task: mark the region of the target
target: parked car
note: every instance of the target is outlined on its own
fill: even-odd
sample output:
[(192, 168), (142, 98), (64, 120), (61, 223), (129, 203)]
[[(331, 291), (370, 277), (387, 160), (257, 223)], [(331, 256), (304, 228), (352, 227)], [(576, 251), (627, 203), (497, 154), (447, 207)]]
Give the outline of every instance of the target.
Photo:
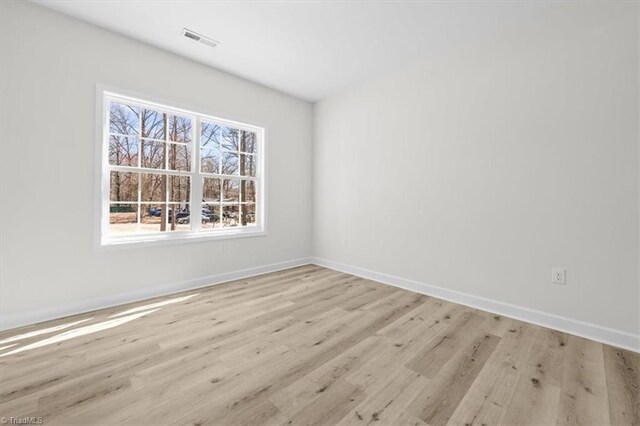
[(205, 221), (205, 217), (207, 222), (215, 222), (219, 221), (219, 215), (216, 214), (210, 211), (205, 211), (204, 208), (202, 212), (203, 224)]
[(237, 212), (229, 211), (223, 211), (223, 217), (229, 219), (234, 219), (238, 217), (238, 213)]
[[(177, 218), (176, 221), (179, 224), (186, 224), (190, 223), (190, 216), (184, 216), (186, 217)], [(212, 220), (210, 218), (203, 215), (201, 220), (203, 224), (208, 223)]]
[[(215, 214), (211, 210), (203, 208), (202, 213), (202, 223), (207, 223), (213, 221), (219, 221), (219, 215)], [(182, 224), (188, 224), (190, 221), (190, 212), (185, 210), (181, 211), (177, 211), (175, 217), (177, 223)], [(162, 215), (162, 208), (150, 208), (148, 211), (149, 215), (159, 217)], [(169, 209), (168, 212), (167, 221), (170, 222), (172, 218), (172, 209)]]

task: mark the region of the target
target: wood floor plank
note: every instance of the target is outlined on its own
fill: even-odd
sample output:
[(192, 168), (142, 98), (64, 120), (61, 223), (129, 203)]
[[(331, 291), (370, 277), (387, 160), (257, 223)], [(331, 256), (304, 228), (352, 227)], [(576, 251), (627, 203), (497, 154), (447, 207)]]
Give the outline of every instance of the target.
[(446, 424), (464, 397), (468, 389), (474, 381), (495, 349), (501, 338), (488, 334), (480, 333), (474, 340), (456, 353), (452, 353), (450, 359), (430, 381), (428, 387), (418, 394), (409, 407), (410, 412), (428, 424), (433, 426)]
[(406, 408), (413, 399), (415, 395), (419, 393), (429, 385), (429, 380), (420, 374), (406, 368), (401, 368), (392, 375), (387, 377), (382, 386), (378, 389), (366, 388), (367, 397), (340, 421), (340, 425), (360, 425), (378, 422), (382, 424), (403, 424), (403, 417), (406, 413)]
[(603, 346), (605, 366), (605, 372), (609, 399), (610, 417), (612, 424), (621, 425), (640, 425), (640, 354), (625, 350), (608, 346)]
[(292, 417), (310, 403), (319, 398), (329, 389), (342, 381), (348, 372), (364, 363), (379, 351), (382, 338), (374, 335), (360, 342), (324, 364), (272, 395), (269, 399), (287, 416)]
[(499, 424), (505, 409), (514, 394), (514, 390), (536, 334), (536, 327), (513, 320), (509, 320), (510, 325), (491, 356), (450, 419), (449, 423), (453, 425), (478, 424), (484, 424), (488, 425)]
[(471, 339), (475, 338), (475, 334), (480, 328), (485, 319), (479, 315), (469, 311), (465, 311), (445, 329), (442, 334), (437, 336), (426, 347), (409, 362), (406, 366), (422, 374), (427, 377), (432, 378), (436, 376), (444, 364), (448, 362), (453, 354), (460, 350), (461, 347), (467, 347), (466, 343)]
[(558, 345), (556, 336), (551, 330), (539, 328), (536, 332), (535, 339), (524, 366), (521, 370), (515, 390), (502, 418), (501, 423), (506, 424), (512, 424), (516, 423), (526, 425), (554, 424), (560, 399), (560, 390), (562, 383), (562, 368), (564, 352)]
[(551, 424), (640, 425), (639, 385), (640, 355), (522, 322), (396, 288), (321, 267), (309, 265), (134, 303), (116, 306), (0, 333), (7, 343), (0, 345), (0, 417), (42, 416), (45, 424), (74, 425), (113, 424), (270, 425), (280, 424), (435, 425)]
[(602, 345), (576, 336), (572, 336), (568, 339), (563, 368), (563, 372), (559, 405), (556, 422), (561, 425), (572, 424), (582, 424), (599, 425), (610, 424), (608, 394), (605, 375)]
[(316, 399), (292, 417), (283, 423), (289, 425), (331, 425), (336, 424), (364, 399), (365, 395), (361, 389), (346, 382), (340, 382), (322, 392), (320, 397)]

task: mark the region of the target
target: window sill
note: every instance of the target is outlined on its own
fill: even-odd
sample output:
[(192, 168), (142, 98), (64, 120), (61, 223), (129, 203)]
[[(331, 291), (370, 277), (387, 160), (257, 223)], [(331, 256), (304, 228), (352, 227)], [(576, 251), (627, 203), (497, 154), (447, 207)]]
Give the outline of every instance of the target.
[(243, 238), (266, 236), (267, 232), (263, 228), (253, 227), (254, 228), (233, 229), (222, 231), (179, 232), (158, 234), (125, 236), (119, 237), (103, 238), (99, 243), (98, 248), (102, 250), (120, 249), (149, 247), (210, 241)]

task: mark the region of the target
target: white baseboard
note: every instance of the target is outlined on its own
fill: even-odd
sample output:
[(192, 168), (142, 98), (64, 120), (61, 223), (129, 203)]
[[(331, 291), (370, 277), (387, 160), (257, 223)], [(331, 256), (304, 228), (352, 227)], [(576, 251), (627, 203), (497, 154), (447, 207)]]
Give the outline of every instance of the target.
[(640, 335), (638, 335), (602, 326), (510, 304), (419, 282), (370, 270), (325, 259), (313, 257), (311, 263), (404, 289), (501, 315), (563, 332), (640, 353)]
[(53, 307), (49, 309), (0, 316), (0, 330), (6, 330), (73, 315), (139, 301), (193, 289), (201, 288), (258, 275), (310, 264), (314, 264), (419, 293), (527, 322), (640, 353), (640, 336), (630, 333), (515, 305), (426, 284), (420, 282), (316, 257), (310, 257), (254, 267), (226, 273), (212, 275), (158, 287), (101, 298), (96, 298), (69, 305)]
[(312, 263), (310, 258), (302, 258), (292, 260), (249, 268), (231, 272), (211, 275), (199, 278), (157, 287), (105, 297), (89, 299), (78, 303), (26, 312), (0, 316), (0, 330), (7, 330), (19, 327), (78, 314), (144, 300), (151, 298), (168, 295), (179, 292), (210, 286), (227, 282), (304, 265)]

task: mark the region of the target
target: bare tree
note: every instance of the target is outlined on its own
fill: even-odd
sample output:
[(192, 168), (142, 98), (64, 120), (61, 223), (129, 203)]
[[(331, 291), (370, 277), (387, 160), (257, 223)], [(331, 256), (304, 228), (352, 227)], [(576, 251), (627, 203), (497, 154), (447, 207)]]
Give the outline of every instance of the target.
[[(110, 108), (110, 132), (115, 135), (110, 136), (109, 145), (109, 160), (111, 164), (120, 165), (137, 165), (138, 157), (137, 145), (135, 140), (138, 129), (139, 111), (133, 107), (121, 104), (113, 103)], [(125, 174), (117, 172), (112, 173), (112, 186), (111, 191), (114, 201), (124, 201), (131, 196), (129, 188), (124, 187), (131, 184), (130, 178), (125, 182)]]

